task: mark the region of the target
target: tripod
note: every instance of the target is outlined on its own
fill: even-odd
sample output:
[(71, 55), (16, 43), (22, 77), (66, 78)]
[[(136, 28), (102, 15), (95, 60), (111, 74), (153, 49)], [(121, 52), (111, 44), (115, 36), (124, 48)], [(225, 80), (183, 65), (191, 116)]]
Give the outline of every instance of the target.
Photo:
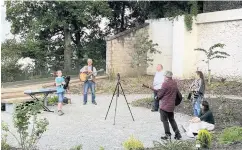
[[(112, 97), (111, 102), (110, 102), (108, 110), (106, 114), (105, 121), (107, 117), (107, 116), (113, 100), (115, 93), (116, 93), (116, 102), (115, 109), (114, 122), (114, 126), (115, 124), (116, 113), (117, 107), (117, 102), (119, 95), (119, 87), (121, 87), (122, 93), (123, 94), (125, 99), (131, 115), (134, 122), (134, 118), (130, 108), (128, 104), (128, 102), (124, 93), (124, 91), (121, 85), (120, 80), (120, 74), (119, 73), (117, 74), (118, 80), (118, 81), (116, 85), (115, 90)], [(117, 91), (117, 93), (115, 92)]]

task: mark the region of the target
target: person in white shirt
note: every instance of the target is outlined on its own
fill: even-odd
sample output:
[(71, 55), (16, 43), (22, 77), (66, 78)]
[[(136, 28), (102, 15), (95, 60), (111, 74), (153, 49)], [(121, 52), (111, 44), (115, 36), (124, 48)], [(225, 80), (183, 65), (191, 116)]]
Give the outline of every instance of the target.
[[(160, 64), (158, 64), (156, 69), (157, 71), (154, 77), (153, 86), (154, 89), (157, 90), (161, 89), (162, 85), (164, 81), (163, 68), (164, 67)], [(151, 111), (153, 112), (158, 111), (159, 106), (159, 102), (160, 101), (156, 100), (157, 93), (155, 92), (154, 92), (154, 98), (153, 107)]]

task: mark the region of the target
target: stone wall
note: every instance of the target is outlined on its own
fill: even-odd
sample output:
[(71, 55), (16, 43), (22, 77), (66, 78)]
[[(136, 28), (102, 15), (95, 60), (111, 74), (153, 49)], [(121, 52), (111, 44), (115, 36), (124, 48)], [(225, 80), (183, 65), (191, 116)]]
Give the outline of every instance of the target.
[[(148, 34), (148, 27), (147, 29), (148, 24), (147, 24), (142, 25), (142, 26), (125, 31), (114, 36), (106, 39), (106, 66), (106, 73), (108, 74), (112, 74), (116, 75), (118, 72), (122, 76), (133, 76), (137, 74), (137, 70), (131, 67), (132, 59), (131, 54), (134, 50), (134, 44), (136, 39), (135, 36), (136, 36), (138, 32), (143, 32), (144, 34)], [(139, 74), (145, 74), (146, 72), (146, 67), (144, 67), (139, 70)]]
[(222, 43), (226, 45), (222, 51), (225, 51), (231, 55), (227, 59), (222, 59), (212, 60), (211, 65), (212, 75), (217, 76), (224, 77), (228, 76), (238, 78), (242, 78), (242, 24), (242, 9), (233, 9), (231, 10), (221, 11), (198, 14), (196, 19), (194, 19), (192, 29), (191, 31), (187, 31), (185, 25), (183, 16), (180, 16), (172, 22), (165, 18), (153, 20), (149, 20), (149, 25), (145, 25), (141, 28), (126, 31), (111, 38), (107, 39), (107, 73), (110, 73), (112, 69), (115, 73), (119, 72), (125, 75), (134, 75), (135, 71), (131, 66), (131, 56), (128, 54), (134, 50), (133, 44), (134, 46), (136, 32), (147, 30), (150, 38), (153, 42), (159, 44), (158, 49), (163, 53), (159, 54), (147, 54), (148, 57), (154, 58), (153, 65), (143, 69), (141, 73), (154, 74), (156, 71), (156, 64), (163, 64), (165, 70), (171, 70), (176, 78), (192, 78), (196, 70), (202, 70), (206, 75), (207, 69), (207, 64), (203, 61), (205, 57), (204, 53), (193, 50), (199, 48), (207, 49), (211, 46), (217, 43)]

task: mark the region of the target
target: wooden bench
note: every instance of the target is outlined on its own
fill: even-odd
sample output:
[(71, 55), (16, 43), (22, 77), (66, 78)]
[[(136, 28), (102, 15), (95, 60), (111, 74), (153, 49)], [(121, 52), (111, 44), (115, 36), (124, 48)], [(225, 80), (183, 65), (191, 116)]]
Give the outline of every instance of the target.
[(13, 98), (5, 99), (1, 99), (1, 107), (2, 107), (4, 108), (5, 106), (5, 110), (6, 112), (11, 114), (14, 113), (16, 105), (20, 103), (29, 102), (34, 100), (30, 97), (21, 97), (19, 98)]

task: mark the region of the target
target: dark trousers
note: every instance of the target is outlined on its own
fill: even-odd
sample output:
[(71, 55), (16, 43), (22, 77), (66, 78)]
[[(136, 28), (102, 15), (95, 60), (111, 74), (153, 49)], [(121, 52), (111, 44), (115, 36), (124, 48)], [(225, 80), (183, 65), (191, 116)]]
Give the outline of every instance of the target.
[(156, 110), (160, 109), (159, 108), (159, 102), (160, 101), (156, 100), (157, 93), (155, 92), (154, 91), (154, 95), (153, 108), (151, 109)]
[(169, 124), (168, 121), (169, 121), (172, 127), (172, 128), (175, 133), (175, 135), (176, 135), (180, 134), (179, 130), (177, 126), (177, 124), (174, 118), (174, 112), (167, 112), (163, 110), (160, 109), (160, 118), (163, 123), (164, 128), (166, 136), (167, 135), (171, 135), (170, 130)]

